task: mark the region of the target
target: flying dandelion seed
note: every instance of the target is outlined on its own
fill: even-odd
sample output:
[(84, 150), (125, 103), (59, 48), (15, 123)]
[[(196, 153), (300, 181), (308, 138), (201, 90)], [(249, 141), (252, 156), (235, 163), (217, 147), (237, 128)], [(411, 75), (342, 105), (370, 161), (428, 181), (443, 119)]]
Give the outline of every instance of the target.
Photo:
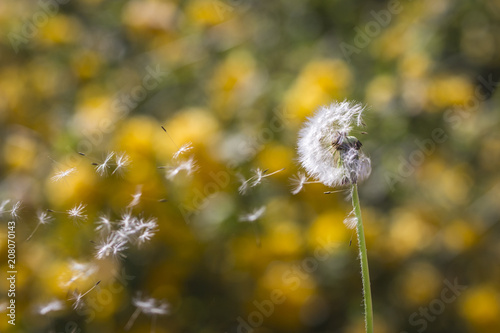
[(133, 199), (132, 200), (127, 207), (127, 208), (131, 208), (137, 206), (140, 202), (140, 201), (142, 194), (142, 187), (140, 184), (137, 188), (136, 193), (132, 195)]
[(108, 216), (104, 215), (101, 215), (97, 221), (95, 222), (96, 224), (95, 230), (98, 231), (103, 232), (107, 232), (109, 233), (112, 229), (112, 225), (113, 223)]
[(257, 220), (265, 213), (266, 209), (265, 205), (261, 207), (256, 209), (252, 212), (251, 213), (240, 216), (239, 221), (244, 222), (253, 222)]
[(353, 229), (356, 227), (358, 220), (356, 216), (355, 217), (355, 213), (354, 208), (345, 219), (343, 222), (345, 226), (349, 229)]
[(52, 219), (52, 216), (49, 215), (47, 211), (42, 211), (38, 213), (37, 218), (38, 218), (38, 222), (35, 228), (28, 238), (27, 237), (26, 241), (29, 241), (33, 236), (38, 229), (40, 225), (42, 225), (50, 223)]
[(110, 162), (113, 157), (116, 154), (113, 152), (109, 152), (103, 162), (100, 164), (96, 164), (95, 169), (96, 167), (96, 172), (101, 176), (106, 176), (110, 167)]
[(56, 182), (57, 182), (67, 177), (73, 173), (76, 172), (77, 169), (74, 167), (69, 169), (57, 172), (54, 176), (51, 177), (51, 181)]
[(250, 187), (254, 187), (262, 183), (263, 179), (269, 177), (282, 171), (286, 169), (284, 168), (280, 169), (271, 173), (267, 173), (268, 169), (264, 170), (258, 168), (254, 170), (254, 176), (253, 176), (248, 179), (246, 179), (241, 176), (239, 176), (241, 183), (240, 188), (239, 186), (238, 190), (240, 194), (245, 194), (248, 190)]
[(21, 205), (21, 201), (17, 201), (13, 206), (10, 211), (10, 214), (13, 219), (17, 219), (19, 216), (19, 212)]
[(294, 176), (290, 177), (290, 182), (292, 189), (291, 193), (294, 195), (298, 194), (303, 188), (305, 184), (310, 184), (321, 183), (318, 181), (309, 181), (309, 180), (305, 173), (301, 172), (298, 172), (298, 174)]
[[(153, 321), (157, 315), (158, 316), (167, 315), (170, 311), (170, 304), (165, 301), (159, 300), (152, 298), (141, 298), (140, 294), (133, 298), (132, 303), (136, 308), (131, 317), (125, 326), (125, 330), (129, 330), (133, 325), (138, 316), (142, 313), (153, 316)], [(151, 331), (153, 333), (153, 327)]]
[(173, 155), (173, 159), (176, 159), (181, 155), (193, 149), (192, 143), (190, 142), (188, 142), (180, 147)]
[(148, 220), (140, 220), (138, 225), (137, 226), (139, 236), (138, 236), (137, 240), (139, 245), (143, 244), (151, 240), (158, 230), (157, 218), (152, 218)]
[(63, 302), (59, 300), (54, 300), (42, 305), (41, 305), (37, 307), (37, 312), (42, 315), (45, 315), (51, 312), (55, 312), (63, 310), (65, 307)]
[(9, 211), (5, 210), (6, 205), (11, 201), (9, 200), (5, 200), (0, 203), (0, 216), (4, 213), (8, 212)]
[(176, 165), (168, 167), (166, 173), (166, 177), (171, 180), (175, 178), (179, 173), (183, 171), (189, 176), (198, 169), (198, 168), (195, 161), (193, 156), (192, 155), (189, 159), (178, 162)]
[(83, 306), (83, 298), (94, 289), (98, 286), (101, 281), (98, 281), (96, 284), (84, 293), (79, 293), (76, 289), (73, 293), (72, 291), (72, 296), (68, 299), (73, 302), (73, 309), (76, 310), (81, 309)]
[(83, 221), (87, 219), (87, 215), (85, 215), (85, 211), (86, 205), (85, 205), (81, 203), (80, 204), (67, 211), (68, 216), (74, 220), (75, 222), (81, 220), (79, 221)]
[(72, 260), (69, 265), (69, 270), (71, 273), (70, 277), (66, 281), (66, 277), (61, 278), (60, 285), (62, 288), (66, 288), (72, 284), (80, 279), (85, 279), (89, 277), (97, 271), (96, 265), (92, 263), (83, 263)]
[(126, 153), (122, 153), (118, 155), (116, 155), (116, 165), (114, 171), (113, 170), (112, 174), (118, 173), (121, 174), (130, 163), (131, 163), (130, 158)]

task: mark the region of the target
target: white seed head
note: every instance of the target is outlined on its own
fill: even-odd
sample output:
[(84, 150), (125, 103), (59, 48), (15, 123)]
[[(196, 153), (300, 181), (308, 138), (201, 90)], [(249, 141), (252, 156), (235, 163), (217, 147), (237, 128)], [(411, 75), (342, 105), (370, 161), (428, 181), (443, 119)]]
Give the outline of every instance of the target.
[(355, 137), (349, 136), (349, 132), (356, 126), (363, 126), (361, 115), (365, 108), (360, 104), (345, 101), (343, 102), (335, 102), (326, 107), (322, 107), (309, 119), (299, 133), (298, 148), (299, 159), (309, 176), (330, 187), (335, 187), (360, 182), (367, 178), (371, 171), (370, 159), (360, 150), (361, 144)]

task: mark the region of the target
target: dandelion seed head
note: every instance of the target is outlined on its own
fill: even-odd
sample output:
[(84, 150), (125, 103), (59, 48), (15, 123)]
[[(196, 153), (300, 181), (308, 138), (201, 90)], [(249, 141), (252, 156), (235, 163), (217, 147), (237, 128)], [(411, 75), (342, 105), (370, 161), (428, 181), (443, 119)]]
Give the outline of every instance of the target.
[(367, 178), (371, 171), (370, 159), (360, 150), (361, 144), (355, 137), (348, 135), (355, 126), (363, 126), (362, 115), (364, 108), (361, 104), (345, 101), (343, 102), (335, 102), (328, 106), (321, 107), (306, 123), (299, 133), (298, 148), (299, 159), (302, 165), (310, 176), (328, 186), (333, 187), (360, 182)]

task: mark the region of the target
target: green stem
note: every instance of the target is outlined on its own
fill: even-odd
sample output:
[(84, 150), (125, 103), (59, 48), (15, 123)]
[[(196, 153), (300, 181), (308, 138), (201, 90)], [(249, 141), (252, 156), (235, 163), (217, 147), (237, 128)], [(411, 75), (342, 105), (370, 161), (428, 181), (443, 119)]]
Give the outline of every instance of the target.
[(357, 220), (357, 233), (360, 255), (364, 299), (366, 333), (373, 333), (373, 313), (371, 291), (370, 283), (368, 262), (366, 245), (363, 226), (360, 206), (359, 201), (357, 184), (352, 184), (352, 201), (355, 213)]

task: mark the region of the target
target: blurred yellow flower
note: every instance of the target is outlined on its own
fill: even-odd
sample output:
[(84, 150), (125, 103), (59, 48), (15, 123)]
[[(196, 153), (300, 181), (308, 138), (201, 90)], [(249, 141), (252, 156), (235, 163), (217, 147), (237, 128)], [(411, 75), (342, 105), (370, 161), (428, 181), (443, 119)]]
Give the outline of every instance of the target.
[(315, 60), (306, 65), (295, 82), (287, 92), (284, 99), (285, 107), (291, 118), (297, 121), (297, 123), (302, 123), (305, 117), (311, 116), (316, 108), (320, 105), (327, 104), (336, 99), (344, 99), (349, 91), (352, 83), (352, 75), (350, 69), (344, 61), (339, 59), (324, 59), (320, 60)]
[(19, 132), (8, 135), (3, 150), (4, 158), (9, 168), (19, 171), (32, 171), (36, 166), (36, 159), (38, 152), (38, 146), (35, 140), (30, 136)]
[(474, 97), (472, 84), (466, 78), (458, 76), (448, 75), (445, 76), (437, 77), (430, 81), (430, 85), (428, 88), (429, 99), (431, 110), (442, 110), (445, 108), (457, 105), (465, 105), (470, 99)]
[(187, 18), (191, 21), (197, 24), (204, 25), (213, 25), (221, 23), (234, 17), (235, 13), (235, 8), (228, 3), (224, 1), (214, 0), (194, 0), (189, 2), (185, 11)]
[(410, 307), (426, 304), (435, 297), (439, 297), (440, 288), (442, 287), (442, 277), (437, 269), (432, 265), (426, 262), (418, 262), (413, 264), (399, 277), (400, 285), (400, 294), (406, 301)]
[(471, 288), (465, 291), (463, 296), (460, 300), (460, 308), (462, 315), (471, 325), (474, 329), (475, 332), (495, 332), (500, 326), (500, 306), (499, 289), (490, 285), (480, 285)]

